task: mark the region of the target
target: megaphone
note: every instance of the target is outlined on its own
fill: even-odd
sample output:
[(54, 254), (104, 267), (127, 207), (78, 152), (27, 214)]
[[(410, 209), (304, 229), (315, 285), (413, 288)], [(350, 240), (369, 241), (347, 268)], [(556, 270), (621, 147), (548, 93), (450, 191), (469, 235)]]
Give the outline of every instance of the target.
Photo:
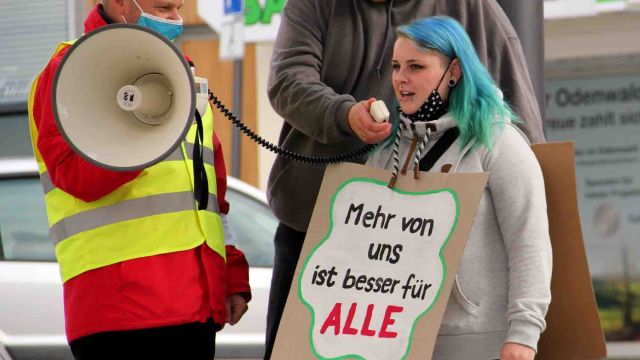
[(53, 113), (61, 134), (73, 149), (86, 160), (98, 166), (119, 171), (128, 171), (146, 168), (160, 161), (174, 151), (184, 138), (193, 121), (199, 89), (207, 86), (195, 82), (190, 66), (177, 48), (169, 41), (153, 31), (136, 25), (115, 24), (100, 28), (81, 37), (66, 53), (56, 74), (53, 86)]

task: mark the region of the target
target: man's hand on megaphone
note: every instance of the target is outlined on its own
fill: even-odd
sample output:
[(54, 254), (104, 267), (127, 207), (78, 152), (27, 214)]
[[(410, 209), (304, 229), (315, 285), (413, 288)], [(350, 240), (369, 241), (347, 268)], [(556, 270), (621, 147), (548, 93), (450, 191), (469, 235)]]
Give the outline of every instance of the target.
[(349, 125), (356, 135), (364, 142), (368, 144), (372, 144), (377, 143), (385, 139), (389, 136), (391, 129), (391, 125), (388, 123), (377, 123), (370, 113), (371, 104), (377, 100), (375, 98), (371, 98), (366, 101), (361, 101), (352, 106), (348, 114), (348, 121)]

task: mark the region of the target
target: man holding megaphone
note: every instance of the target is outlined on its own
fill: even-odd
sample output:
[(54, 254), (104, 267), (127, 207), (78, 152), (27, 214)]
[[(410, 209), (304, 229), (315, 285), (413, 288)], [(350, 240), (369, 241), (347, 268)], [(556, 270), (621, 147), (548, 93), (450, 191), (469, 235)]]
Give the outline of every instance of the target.
[[(241, 318), (251, 297), (246, 259), (225, 234), (228, 204), (225, 200), (226, 175), (220, 146), (214, 133), (212, 111), (209, 105), (195, 112), (196, 97), (191, 67), (171, 42), (182, 33), (182, 19), (179, 12), (184, 0), (105, 0), (94, 8), (85, 21), (85, 36), (76, 42), (62, 43), (33, 85), (29, 101), (31, 137), (43, 184), (51, 233), (64, 284), (66, 333), (75, 359), (183, 358), (212, 360), (215, 353), (215, 333), (227, 323), (233, 325)], [(109, 35), (113, 30), (135, 35), (128, 41)], [(107, 27), (115, 23), (139, 24), (145, 28), (123, 25)], [(196, 113), (197, 125), (191, 123)]]

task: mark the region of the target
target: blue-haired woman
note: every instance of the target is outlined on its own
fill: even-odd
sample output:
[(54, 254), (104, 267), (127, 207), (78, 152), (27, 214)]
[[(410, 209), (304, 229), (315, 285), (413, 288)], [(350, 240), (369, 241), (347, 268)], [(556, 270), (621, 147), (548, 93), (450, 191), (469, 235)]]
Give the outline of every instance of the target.
[(388, 145), (370, 157), (368, 165), (390, 169), (395, 174), (401, 169), (450, 172), (487, 172), (491, 174), (479, 207), (446, 310), (434, 352), (434, 359), (534, 359), (540, 334), (545, 328), (545, 316), (551, 299), (550, 288), (552, 261), (543, 178), (540, 167), (524, 136), (510, 121), (515, 117), (480, 60), (468, 36), (460, 24), (448, 17), (428, 17), (398, 28), (392, 63), (393, 69), (392, 82), (399, 105), (399, 119)]

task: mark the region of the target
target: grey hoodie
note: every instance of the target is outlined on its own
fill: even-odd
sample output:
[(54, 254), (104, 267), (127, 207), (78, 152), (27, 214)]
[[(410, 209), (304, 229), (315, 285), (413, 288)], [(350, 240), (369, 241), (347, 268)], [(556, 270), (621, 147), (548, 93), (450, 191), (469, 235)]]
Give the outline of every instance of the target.
[[(552, 258), (548, 226), (545, 190), (541, 169), (524, 136), (508, 122), (494, 125), (492, 150), (482, 146), (472, 147), (468, 144), (463, 150), (459, 137), (434, 164), (432, 171), (441, 171), (442, 167), (449, 164), (452, 172), (487, 172), (491, 174), (478, 208), (442, 323), (434, 352), (433, 360), (454, 360), (498, 359), (504, 342), (518, 343), (536, 349), (539, 336), (546, 326), (545, 317), (551, 298), (550, 289)], [(401, 167), (408, 154), (413, 137), (423, 138), (426, 131), (425, 121), (414, 123), (415, 133), (411, 130), (410, 121), (400, 117), (403, 124), (399, 151)], [(422, 154), (426, 154), (446, 130), (457, 125), (451, 115), (446, 114), (439, 119), (429, 123), (437, 128), (432, 133)], [(366, 165), (389, 169), (392, 167), (392, 145), (372, 154)]]
[[(422, 17), (434, 15), (448, 15), (461, 22), (469, 34), (480, 56), (518, 115), (524, 120), (523, 130), (533, 142), (543, 141), (542, 123), (520, 44), (514, 29), (495, 0), (397, 0), (380, 3), (366, 0), (289, 0), (284, 10), (273, 53), (268, 88), (268, 93), (273, 109), (286, 120), (280, 133), (279, 144), (289, 150), (310, 155), (335, 155), (354, 150), (364, 145), (352, 131), (347, 122), (349, 109), (358, 101), (373, 97), (384, 100), (389, 107), (394, 99), (391, 81), (391, 61), (396, 27)], [(270, 174), (267, 193), (272, 210), (281, 222), (299, 231), (306, 232), (324, 172), (324, 166), (309, 165), (289, 160), (279, 156), (276, 160)], [(380, 77), (376, 70), (381, 65)]]

